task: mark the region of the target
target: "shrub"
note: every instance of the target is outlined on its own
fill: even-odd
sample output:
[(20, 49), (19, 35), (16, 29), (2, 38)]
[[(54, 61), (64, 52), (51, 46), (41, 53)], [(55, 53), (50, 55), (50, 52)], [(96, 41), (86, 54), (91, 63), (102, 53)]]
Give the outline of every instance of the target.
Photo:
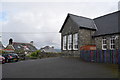
[(32, 57), (30, 58), (35, 57), (37, 57), (35, 58), (39, 57), (39, 53), (42, 51), (38, 50), (34, 52), (33, 52), (29, 55), (26, 56), (28, 57)]

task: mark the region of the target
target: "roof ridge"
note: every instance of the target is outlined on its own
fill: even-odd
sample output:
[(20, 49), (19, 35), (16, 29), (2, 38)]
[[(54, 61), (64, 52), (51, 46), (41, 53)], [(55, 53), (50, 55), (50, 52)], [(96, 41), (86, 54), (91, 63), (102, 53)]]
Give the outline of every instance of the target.
[(17, 43), (26, 44), (30, 44), (32, 43), (28, 43), (18, 42), (14, 42), (12, 43)]
[(93, 20), (93, 19), (87, 17), (79, 16), (74, 14), (68, 13), (68, 15), (70, 15), (78, 17), (84, 18), (88, 19)]
[(111, 12), (104, 15), (102, 15), (93, 19), (94, 20), (100, 18), (113, 14), (120, 12), (120, 10), (116, 10), (118, 11)]
[[(80, 27), (82, 27), (90, 29), (96, 29), (97, 31), (97, 27), (93, 19), (85, 17), (72, 14), (69, 13), (68, 15), (71, 17), (75, 23), (79, 24), (79, 22), (75, 21), (74, 21), (76, 17), (76, 19), (77, 21), (79, 17), (79, 21), (80, 19), (83, 20), (82, 22), (86, 20), (88, 22), (89, 20), (90, 24), (93, 24), (88, 26), (90, 27), (86, 26), (88, 25), (80, 24)], [(93, 26), (94, 26), (94, 27), (93, 28)]]

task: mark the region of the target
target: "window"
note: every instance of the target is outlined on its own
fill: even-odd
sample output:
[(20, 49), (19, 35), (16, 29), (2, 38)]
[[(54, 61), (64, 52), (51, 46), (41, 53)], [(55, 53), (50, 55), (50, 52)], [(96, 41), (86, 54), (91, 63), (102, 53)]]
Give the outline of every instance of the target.
[(68, 35), (68, 50), (71, 50), (72, 48), (72, 35)]
[(18, 48), (21, 48), (19, 45)]
[(102, 39), (102, 50), (106, 50), (107, 48), (107, 41), (105, 37)]
[(63, 36), (63, 50), (66, 50), (66, 36)]
[(115, 49), (115, 37), (111, 37), (110, 40), (110, 49), (113, 50)]
[(73, 50), (78, 50), (78, 33), (77, 33), (73, 35)]

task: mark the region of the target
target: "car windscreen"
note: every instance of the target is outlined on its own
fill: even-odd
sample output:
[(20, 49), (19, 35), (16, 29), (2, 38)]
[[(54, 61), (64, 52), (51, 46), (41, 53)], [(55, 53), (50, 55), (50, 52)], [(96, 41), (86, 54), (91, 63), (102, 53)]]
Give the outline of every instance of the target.
[(2, 56), (6, 56), (4, 57), (11, 56), (8, 54), (2, 54)]

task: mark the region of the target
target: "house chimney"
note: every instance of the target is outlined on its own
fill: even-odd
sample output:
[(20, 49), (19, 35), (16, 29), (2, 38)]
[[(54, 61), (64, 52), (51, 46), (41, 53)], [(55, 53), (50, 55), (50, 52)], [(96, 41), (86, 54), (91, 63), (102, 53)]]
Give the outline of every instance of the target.
[(29, 42), (33, 45), (34, 42), (33, 41)]
[(14, 40), (10, 38), (9, 41), (9, 45), (12, 45), (13, 41)]
[(51, 47), (54, 49), (54, 46)]

